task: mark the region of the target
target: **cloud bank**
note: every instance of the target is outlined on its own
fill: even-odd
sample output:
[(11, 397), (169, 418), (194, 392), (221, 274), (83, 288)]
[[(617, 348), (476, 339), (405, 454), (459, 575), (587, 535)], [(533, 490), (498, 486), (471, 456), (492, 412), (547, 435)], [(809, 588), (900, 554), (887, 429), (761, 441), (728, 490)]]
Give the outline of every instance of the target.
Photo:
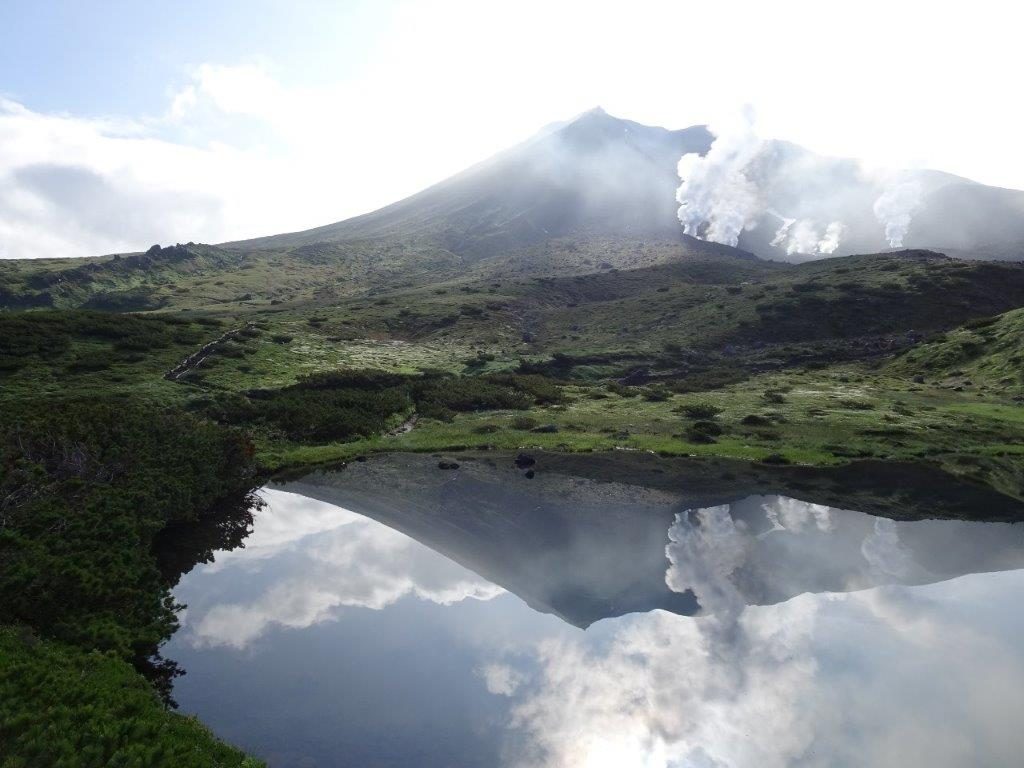
[(469, 139), (442, 122), (410, 124), (417, 103), (399, 104), (385, 96), (386, 90), (352, 82), (305, 87), (285, 85), (264, 65), (218, 65), (207, 63), (193, 69), (186, 83), (169, 95), (163, 113), (126, 119), (100, 119), (38, 112), (0, 94), (0, 258), (78, 257), (143, 250), (154, 243), (219, 242), (309, 228), (375, 209), (420, 189), (500, 148), (481, 137)]

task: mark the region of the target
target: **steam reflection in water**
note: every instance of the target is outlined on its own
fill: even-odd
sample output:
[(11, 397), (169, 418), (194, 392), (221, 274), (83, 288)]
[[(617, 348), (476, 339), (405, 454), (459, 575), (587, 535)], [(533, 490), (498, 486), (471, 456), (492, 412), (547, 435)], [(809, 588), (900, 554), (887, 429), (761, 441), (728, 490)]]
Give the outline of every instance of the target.
[[(1021, 526), (950, 521), (898, 522), (781, 497), (752, 497), (731, 504), (648, 517), (636, 524), (660, 526), (664, 565), (660, 589), (692, 594), (695, 617), (659, 610), (602, 619), (584, 631), (526, 605), (550, 605), (552, 595), (579, 594), (578, 583), (567, 592), (564, 572), (529, 582), (530, 595), (506, 593), (501, 569), (489, 571), (490, 581), (383, 524), (333, 505), (281, 491), (265, 490), (268, 503), (244, 549), (221, 554), (183, 579), (176, 595), (190, 606), (167, 653), (190, 671), (175, 690), (184, 711), (196, 712), (222, 736), (281, 766), (340, 765), (675, 766), (1016, 765), (1024, 745), (1024, 731), (1016, 723), (1024, 702), (1024, 621), (1018, 608), (1024, 570), (1024, 546)], [(589, 558), (632, 557), (589, 531), (585, 540)], [(452, 558), (473, 562), (473, 542), (460, 531), (446, 551)], [(580, 542), (562, 527), (545, 558), (562, 549), (578, 558)], [(601, 581), (601, 594), (580, 596), (593, 606), (618, 591)], [(608, 560), (607, 570), (632, 579), (627, 570)]]

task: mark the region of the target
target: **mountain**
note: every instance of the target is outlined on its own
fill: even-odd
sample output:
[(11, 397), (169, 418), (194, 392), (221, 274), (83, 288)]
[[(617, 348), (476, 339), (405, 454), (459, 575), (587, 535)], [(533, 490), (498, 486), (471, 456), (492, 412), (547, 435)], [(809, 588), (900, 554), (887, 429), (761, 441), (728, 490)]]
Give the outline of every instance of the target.
[(525, 142), (410, 197), (369, 214), (311, 230), (228, 244), (236, 248), (271, 248), (392, 237), (428, 236), (455, 253), (482, 256), (568, 234), (594, 234), (681, 239), (674, 194), (678, 183), (676, 166), (683, 153), (705, 153), (714, 138), (703, 125), (672, 131), (612, 117), (598, 107), (565, 124), (544, 130)]
[[(597, 107), (567, 122), (546, 128), (530, 139), (410, 197), (373, 212), (310, 230), (224, 244), (233, 250), (279, 250), (320, 244), (413, 239), (473, 259), (490, 257), (562, 237), (653, 239), (695, 245), (682, 234), (677, 214), (678, 161), (686, 153), (706, 154), (715, 138), (704, 125), (673, 131), (616, 118)], [(926, 170), (893, 172), (880, 177), (854, 160), (821, 156), (784, 141), (765, 141), (746, 171), (757, 183), (761, 213), (739, 240), (739, 248), (773, 260), (804, 261), (816, 256), (801, 249), (799, 240), (774, 245), (780, 227), (789, 219), (811, 222), (821, 230), (831, 221), (842, 221), (843, 235), (834, 256), (888, 250), (885, 226), (874, 210), (879, 197), (893, 188), (912, 195), (910, 220), (902, 246), (942, 251), (961, 258), (1024, 260), (1024, 192), (990, 187), (943, 172)]]

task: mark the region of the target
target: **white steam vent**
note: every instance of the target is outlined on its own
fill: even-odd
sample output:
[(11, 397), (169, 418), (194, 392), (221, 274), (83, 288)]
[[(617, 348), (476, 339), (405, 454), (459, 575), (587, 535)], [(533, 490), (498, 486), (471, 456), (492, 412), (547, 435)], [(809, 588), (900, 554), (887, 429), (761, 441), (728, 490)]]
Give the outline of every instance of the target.
[(920, 183), (916, 181), (907, 181), (890, 186), (875, 202), (873, 208), (876, 218), (885, 226), (885, 236), (891, 248), (900, 248), (908, 231), (913, 214), (921, 206), (922, 191)]
[[(878, 248), (886, 241), (890, 247), (901, 247), (914, 214), (922, 206), (923, 190), (920, 182), (907, 179), (907, 174), (870, 170), (859, 161), (819, 156), (790, 143), (762, 140), (756, 132), (753, 111), (748, 107), (729, 120), (718, 121), (710, 127), (715, 139), (706, 155), (686, 154), (679, 160), (678, 217), (687, 235), (736, 247), (743, 233), (762, 227), (774, 235), (762, 237), (766, 243), (796, 260), (837, 255), (845, 239), (850, 241), (845, 247)], [(747, 241), (755, 248), (759, 237)]]

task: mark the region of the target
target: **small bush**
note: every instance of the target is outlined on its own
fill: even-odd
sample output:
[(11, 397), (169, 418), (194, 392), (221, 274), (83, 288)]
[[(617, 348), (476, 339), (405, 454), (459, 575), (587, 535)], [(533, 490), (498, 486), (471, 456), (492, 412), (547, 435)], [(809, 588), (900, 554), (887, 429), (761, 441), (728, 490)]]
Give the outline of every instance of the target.
[(452, 418), (455, 412), (507, 409), (519, 410), (529, 408), (533, 401), (529, 394), (504, 384), (492, 381), (485, 377), (439, 377), (414, 384), (413, 393), (417, 409), (424, 416), (446, 420)]
[(663, 387), (651, 387), (644, 390), (644, 400), (651, 402), (663, 402), (668, 400), (671, 394)]
[(851, 410), (872, 410), (875, 408), (874, 404), (866, 401), (849, 399), (844, 399), (839, 402), (839, 405), (843, 408)]
[(693, 419), (713, 419), (722, 413), (722, 409), (709, 403), (703, 402), (682, 405), (679, 410), (688, 418)]
[(610, 382), (606, 388), (611, 393), (616, 394), (622, 397), (637, 397), (640, 393), (639, 388), (623, 385), (617, 382)]
[(95, 353), (82, 355), (74, 359), (68, 366), (68, 370), (72, 372), (93, 372), (109, 369), (116, 362), (116, 358), (112, 354), (104, 352)]
[(718, 424), (712, 421), (696, 421), (687, 428), (685, 433), (686, 437), (690, 442), (697, 443), (714, 443), (716, 437), (721, 435), (723, 431), (722, 427)]

